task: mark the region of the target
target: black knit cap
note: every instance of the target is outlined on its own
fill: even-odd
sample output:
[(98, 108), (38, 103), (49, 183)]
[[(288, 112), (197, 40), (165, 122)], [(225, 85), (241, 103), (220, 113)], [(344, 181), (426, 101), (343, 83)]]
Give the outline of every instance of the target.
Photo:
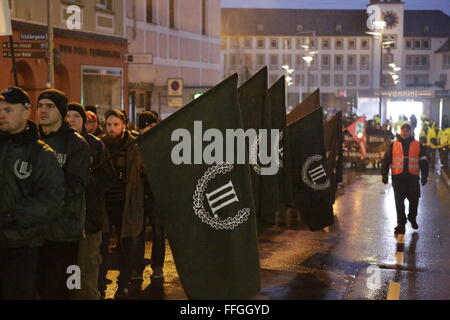
[(126, 124), (127, 124), (127, 118), (125, 114), (119, 109), (111, 109), (107, 111), (106, 111), (104, 115), (105, 118), (105, 122), (111, 116), (115, 116), (120, 119)]
[(38, 102), (43, 99), (48, 99), (52, 101), (55, 104), (59, 111), (62, 117), (65, 118), (67, 114), (67, 106), (68, 100), (64, 92), (60, 91), (56, 89), (49, 89), (44, 91), (39, 95)]
[(408, 123), (404, 123), (401, 127), (401, 129), (406, 128), (410, 131), (412, 130), (411, 125)]
[(81, 116), (83, 120), (83, 125), (85, 124), (87, 119), (86, 112), (84, 106), (76, 102), (72, 102), (70, 103), (69, 103), (67, 108), (69, 112), (70, 111), (74, 111), (78, 112)]
[(154, 113), (150, 111), (145, 111), (140, 114), (138, 123), (139, 125), (139, 129), (141, 130), (153, 123), (158, 123), (158, 120)]

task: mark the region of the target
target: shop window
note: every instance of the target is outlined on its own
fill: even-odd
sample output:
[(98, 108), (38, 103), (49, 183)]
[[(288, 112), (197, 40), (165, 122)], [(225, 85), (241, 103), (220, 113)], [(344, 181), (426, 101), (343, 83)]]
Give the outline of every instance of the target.
[(113, 6), (112, 2), (114, 2), (111, 0), (96, 0), (96, 7), (98, 8), (110, 10), (113, 10)]

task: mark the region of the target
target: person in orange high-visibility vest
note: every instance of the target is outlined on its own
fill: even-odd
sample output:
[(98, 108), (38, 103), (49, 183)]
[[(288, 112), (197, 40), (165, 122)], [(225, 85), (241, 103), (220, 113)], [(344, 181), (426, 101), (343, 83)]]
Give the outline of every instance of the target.
[[(412, 136), (411, 127), (407, 122), (401, 126), (400, 136), (390, 146), (389, 150), (385, 154), (382, 164), (382, 182), (387, 185), (388, 181), (389, 168), (391, 169), (392, 177), (392, 184), (394, 191), (397, 216), (397, 225), (395, 229), (395, 234), (404, 234), (407, 220), (409, 220), (413, 229), (418, 229), (418, 225), (416, 220), (420, 195), (419, 176), (422, 187), (427, 183), (428, 175), (428, 165), (426, 149), (417, 141)], [(409, 213), (407, 218), (405, 214), (405, 199), (409, 200)]]

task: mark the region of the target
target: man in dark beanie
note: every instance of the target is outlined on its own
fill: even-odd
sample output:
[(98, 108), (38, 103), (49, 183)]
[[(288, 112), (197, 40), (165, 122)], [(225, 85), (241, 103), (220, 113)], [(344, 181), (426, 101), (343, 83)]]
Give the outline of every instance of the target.
[[(397, 216), (397, 225), (395, 228), (395, 234), (404, 234), (407, 220), (409, 220), (413, 229), (418, 229), (418, 225), (416, 220), (420, 195), (420, 190), (419, 179), (422, 186), (427, 183), (428, 173), (428, 169), (427, 154), (425, 148), (417, 141), (413, 138), (411, 127), (408, 123), (404, 123), (401, 127), (401, 131), (396, 140), (390, 146), (384, 157), (382, 164), (382, 182), (387, 185), (388, 181), (389, 168), (391, 169)], [(407, 218), (405, 214), (405, 199), (409, 200), (409, 213)]]
[[(97, 107), (94, 105), (86, 105), (85, 108), (87, 116), (87, 123), (92, 126), (96, 126), (95, 127), (92, 132), (87, 128), (89, 132), (90, 133), (97, 137), (100, 137), (104, 135), (104, 132), (103, 132), (101, 127), (100, 118), (97, 111)], [(96, 125), (93, 124), (92, 121), (94, 118), (96, 122)], [(89, 116), (89, 112), (91, 113), (91, 116)], [(92, 116), (93, 113), (94, 116)]]
[(71, 299), (72, 291), (67, 287), (68, 267), (77, 265), (79, 241), (84, 237), (85, 207), (85, 192), (89, 177), (90, 159), (89, 147), (85, 139), (73, 129), (69, 125), (65, 120), (67, 112), (67, 98), (63, 92), (55, 89), (49, 89), (41, 93), (38, 99), (37, 115), (40, 126), (41, 137), (57, 154), (57, 159), (64, 172), (65, 182), (64, 204), (58, 209), (56, 221), (51, 227), (47, 236), (47, 242), (40, 250), (38, 273), (38, 292), (41, 299)]
[(0, 300), (25, 300), (37, 298), (35, 289), (39, 247), (43, 245), (47, 231), (55, 218), (54, 212), (60, 207), (63, 201), (64, 185), (64, 174), (57, 161), (55, 152), (46, 144), (39, 139), (39, 133), (36, 125), (28, 119), (31, 113), (30, 100), (28, 95), (23, 89), (16, 87), (10, 87), (0, 93), (0, 181), (2, 186), (0, 193)]
[(93, 135), (88, 133), (85, 127), (86, 117), (85, 107), (75, 101), (68, 104), (67, 120), (72, 127), (88, 142), (92, 159), (91, 171), (85, 197), (86, 199), (86, 211), (85, 238), (81, 240), (78, 253), (78, 265), (81, 270), (81, 289), (74, 292), (75, 298), (85, 300), (96, 300), (100, 298), (100, 293), (98, 289), (98, 277), (101, 258), (100, 253), (100, 248), (102, 237), (102, 230), (106, 221), (105, 192), (109, 187), (113, 181), (114, 174), (112, 164), (107, 161), (109, 157), (109, 153), (104, 144), (101, 140)]
[[(108, 254), (108, 248), (112, 227), (114, 226), (118, 237), (121, 256), (120, 274), (118, 282), (118, 288), (116, 297), (123, 298), (129, 295), (132, 272), (135, 265), (135, 258), (138, 238), (142, 231), (144, 215), (143, 210), (143, 186), (144, 174), (143, 161), (137, 147), (133, 142), (135, 139), (127, 129), (127, 121), (126, 117), (122, 111), (118, 109), (109, 110), (105, 113), (106, 131), (106, 135), (102, 139), (111, 154), (116, 176), (111, 188), (106, 192), (106, 205), (110, 227), (110, 232), (103, 234), (102, 251), (103, 262)], [(103, 264), (99, 278), (99, 286), (102, 292), (106, 286), (106, 275), (107, 271), (105, 263)]]

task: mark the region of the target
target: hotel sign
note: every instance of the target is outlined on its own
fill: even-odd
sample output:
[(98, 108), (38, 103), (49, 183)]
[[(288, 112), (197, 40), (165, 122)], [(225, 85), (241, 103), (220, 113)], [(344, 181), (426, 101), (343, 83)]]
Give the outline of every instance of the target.
[[(381, 94), (383, 97), (398, 98), (415, 98), (430, 97), (434, 97), (434, 90), (383, 90), (382, 89)], [(380, 90), (375, 90), (375, 95), (379, 97), (380, 93)]]

